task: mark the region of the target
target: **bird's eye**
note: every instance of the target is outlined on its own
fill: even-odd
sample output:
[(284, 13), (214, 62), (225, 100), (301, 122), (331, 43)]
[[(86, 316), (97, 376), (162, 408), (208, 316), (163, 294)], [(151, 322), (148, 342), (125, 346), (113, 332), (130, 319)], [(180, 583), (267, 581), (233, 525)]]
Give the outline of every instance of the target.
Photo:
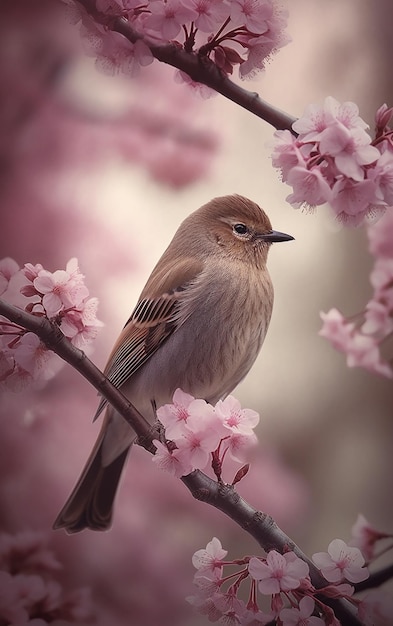
[(242, 223), (238, 223), (234, 225), (233, 228), (234, 233), (235, 233), (239, 235), (244, 235), (248, 233), (249, 232), (247, 226), (244, 224)]

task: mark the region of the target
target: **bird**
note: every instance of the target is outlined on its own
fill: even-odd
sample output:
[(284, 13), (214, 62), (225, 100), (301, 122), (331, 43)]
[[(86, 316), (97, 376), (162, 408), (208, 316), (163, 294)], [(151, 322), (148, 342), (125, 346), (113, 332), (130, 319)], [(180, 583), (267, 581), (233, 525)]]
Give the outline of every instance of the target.
[[(135, 307), (112, 350), (104, 372), (108, 379), (116, 385), (150, 424), (156, 421), (156, 408), (171, 402), (176, 388), (213, 404), (229, 395), (250, 370), (262, 346), (271, 319), (274, 291), (266, 264), (271, 243), (295, 239), (290, 235), (273, 230), (269, 217), (255, 202), (243, 196), (235, 194), (215, 198), (192, 213), (180, 224), (172, 240), (151, 273)], [(105, 408), (105, 415), (98, 438), (76, 485), (54, 523), (54, 529), (64, 528), (68, 534), (86, 529), (107, 530), (111, 526), (114, 501), (123, 468), (136, 436), (131, 426), (102, 398), (97, 414)]]

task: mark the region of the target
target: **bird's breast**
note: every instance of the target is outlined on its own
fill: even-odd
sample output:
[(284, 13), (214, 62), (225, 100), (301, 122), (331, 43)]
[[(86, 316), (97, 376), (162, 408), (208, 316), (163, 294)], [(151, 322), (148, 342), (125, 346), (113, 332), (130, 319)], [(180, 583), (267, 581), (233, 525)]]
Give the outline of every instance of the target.
[(182, 294), (177, 328), (132, 378), (127, 386), (130, 398), (138, 406), (135, 396), (149, 398), (159, 406), (171, 401), (174, 391), (179, 387), (188, 393), (213, 403), (231, 392), (247, 373), (253, 364), (265, 337), (271, 316), (273, 300), (273, 289), (267, 270), (251, 270), (238, 266), (231, 268), (215, 264), (208, 268)]

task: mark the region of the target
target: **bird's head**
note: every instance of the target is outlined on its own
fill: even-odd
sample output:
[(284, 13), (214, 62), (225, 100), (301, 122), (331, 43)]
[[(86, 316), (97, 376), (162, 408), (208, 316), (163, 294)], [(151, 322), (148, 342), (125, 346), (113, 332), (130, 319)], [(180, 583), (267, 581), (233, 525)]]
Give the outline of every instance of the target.
[(250, 262), (259, 266), (266, 263), (268, 251), (272, 243), (292, 240), (293, 236), (273, 230), (269, 217), (256, 203), (240, 195), (217, 197), (193, 213), (185, 222), (192, 221), (194, 234), (206, 242), (206, 249), (210, 254), (215, 250), (217, 254), (223, 254), (241, 261)]

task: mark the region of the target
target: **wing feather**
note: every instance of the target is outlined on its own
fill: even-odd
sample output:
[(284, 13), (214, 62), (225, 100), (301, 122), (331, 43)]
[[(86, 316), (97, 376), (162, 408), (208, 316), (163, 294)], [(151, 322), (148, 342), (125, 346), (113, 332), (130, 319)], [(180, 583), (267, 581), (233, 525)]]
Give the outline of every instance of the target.
[[(149, 279), (133, 312), (122, 331), (113, 349), (104, 372), (110, 381), (117, 387), (121, 387), (151, 356), (159, 347), (186, 319), (182, 314), (181, 301), (182, 294), (203, 269), (203, 262), (187, 258), (176, 264), (175, 269), (161, 268), (161, 272), (154, 271)], [(98, 417), (107, 403), (106, 398), (102, 398), (94, 419)], [(150, 296), (149, 291), (152, 286), (154, 290), (154, 297)]]

